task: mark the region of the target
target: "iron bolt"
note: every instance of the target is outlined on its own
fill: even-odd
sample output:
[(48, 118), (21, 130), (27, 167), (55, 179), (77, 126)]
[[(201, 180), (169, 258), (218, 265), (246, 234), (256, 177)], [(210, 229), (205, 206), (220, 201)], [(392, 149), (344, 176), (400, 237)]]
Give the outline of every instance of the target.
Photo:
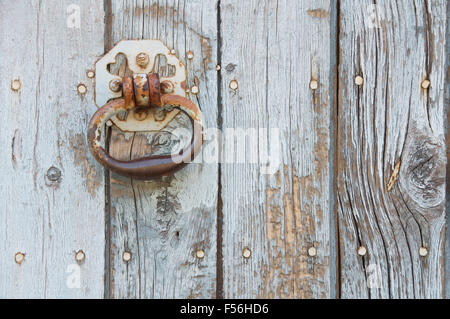
[(121, 80), (117, 79), (112, 79), (109, 83), (109, 87), (111, 91), (115, 92), (119, 92), (122, 86), (122, 84)]
[(164, 120), (166, 114), (165, 114), (164, 110), (160, 109), (157, 109), (154, 113), (154, 117), (156, 121), (160, 121)]
[(172, 93), (174, 89), (174, 86), (172, 82), (167, 80), (162, 82), (161, 81), (160, 87), (163, 93), (166, 94)]
[(137, 121), (141, 121), (145, 120), (148, 114), (147, 110), (140, 108), (142, 109), (136, 109), (134, 112), (134, 117)]
[(136, 62), (140, 67), (144, 68), (148, 65), (149, 61), (149, 57), (147, 53), (141, 52), (136, 57)]

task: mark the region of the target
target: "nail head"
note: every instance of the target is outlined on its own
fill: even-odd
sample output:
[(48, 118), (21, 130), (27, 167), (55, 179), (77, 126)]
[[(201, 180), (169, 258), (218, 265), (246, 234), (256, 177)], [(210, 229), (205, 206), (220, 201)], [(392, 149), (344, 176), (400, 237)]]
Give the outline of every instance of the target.
[(359, 86), (363, 85), (364, 81), (363, 77), (361, 76), (356, 76), (355, 80), (355, 84)]
[(367, 251), (367, 250), (364, 246), (360, 246), (358, 249), (357, 254), (358, 252), (358, 255), (362, 256), (366, 255)]
[(204, 250), (200, 249), (201, 250), (197, 250), (196, 255), (197, 258), (200, 259), (204, 258), (205, 254)]
[(122, 256), (123, 260), (123, 261), (128, 262), (130, 261), (132, 256), (130, 252), (126, 251), (125, 251)]
[(90, 78), (94, 78), (95, 74), (95, 72), (91, 70), (88, 70), (86, 73), (87, 77)]
[(192, 92), (190, 93), (197, 94), (199, 93), (199, 89), (198, 86), (194, 86), (192, 87), (191, 87), (190, 91)]
[(423, 81), (421, 85), (423, 89), (427, 89), (429, 88), (431, 83), (430, 81), (426, 79), (426, 80)]
[(216, 70), (218, 71), (222, 68), (221, 67), (218, 63), (216, 66)]
[(420, 247), (419, 250), (419, 255), (422, 257), (426, 257), (428, 255), (428, 251), (426, 247)]
[(308, 250), (308, 255), (312, 257), (316, 256), (317, 254), (317, 249), (314, 247), (310, 247)]
[(87, 92), (87, 88), (84, 84), (80, 83), (77, 87), (77, 90), (79, 94), (85, 94)]
[(12, 81), (11, 82), (11, 89), (14, 91), (19, 91), (21, 87), (21, 83), (20, 80), (16, 79)]
[(247, 247), (243, 249), (242, 253), (243, 257), (247, 259), (251, 257), (251, 250)]
[(318, 88), (318, 81), (316, 80), (311, 80), (310, 84), (310, 88), (313, 90), (319, 89)]
[(15, 261), (17, 264), (21, 264), (24, 260), (25, 256), (25, 254), (21, 252), (17, 252), (15, 255)]
[(188, 51), (187, 54), (187, 58), (191, 60), (192, 59), (194, 58), (194, 55), (192, 51)]
[(85, 259), (85, 254), (82, 250), (78, 250), (80, 251), (77, 251), (75, 255), (75, 259), (78, 263), (82, 263)]
[(237, 90), (238, 86), (238, 84), (237, 80), (232, 80), (231, 82), (230, 80), (229, 87), (233, 90)]

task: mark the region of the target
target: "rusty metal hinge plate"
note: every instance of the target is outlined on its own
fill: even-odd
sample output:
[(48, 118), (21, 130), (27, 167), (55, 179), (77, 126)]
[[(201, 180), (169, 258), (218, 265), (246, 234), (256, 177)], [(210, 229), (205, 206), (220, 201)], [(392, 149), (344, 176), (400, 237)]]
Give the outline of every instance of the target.
[[(175, 56), (175, 52), (171, 50), (158, 40), (123, 40), (118, 43), (106, 54), (96, 62), (95, 69), (96, 78), (95, 87), (95, 101), (97, 106), (101, 107), (111, 99), (120, 98), (122, 94), (121, 90), (113, 90), (110, 85), (113, 81), (121, 81), (122, 77), (109, 73), (108, 66), (115, 63), (118, 55), (122, 54), (126, 57), (129, 69), (134, 73), (150, 73), (154, 68), (156, 58), (161, 55), (165, 56), (168, 65), (175, 69), (174, 74), (166, 77), (160, 76), (161, 83), (168, 83), (170, 87), (170, 94), (175, 94), (186, 98), (186, 70), (184, 64)], [(154, 109), (146, 110), (144, 115), (138, 108), (125, 116), (116, 116), (110, 119), (117, 127), (123, 131), (158, 131), (164, 128), (179, 112), (179, 110), (162, 110)], [(138, 56), (143, 53), (148, 57), (147, 63), (138, 63)]]

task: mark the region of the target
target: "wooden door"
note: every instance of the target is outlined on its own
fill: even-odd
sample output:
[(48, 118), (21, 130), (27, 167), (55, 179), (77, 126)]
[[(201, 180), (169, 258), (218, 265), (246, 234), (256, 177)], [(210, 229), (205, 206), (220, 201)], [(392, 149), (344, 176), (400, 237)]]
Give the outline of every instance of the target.
[[(448, 81), (449, 42), (448, 9), (447, 0), (411, 1), (327, 0), (241, 1), (235, 0), (37, 1), (4, 2), (0, 20), (1, 76), (0, 177), (0, 298), (442, 298), (448, 296), (449, 260), (445, 248), (450, 236), (446, 234), (446, 117), (450, 93)], [(97, 108), (94, 100), (95, 62), (122, 39), (160, 39), (186, 64), (189, 98), (202, 109), (208, 133), (203, 152), (220, 148), (218, 160), (191, 164), (173, 176), (151, 181), (140, 181), (113, 174), (96, 163), (87, 146), (86, 131), (89, 120)], [(113, 125), (106, 127), (106, 146), (113, 157), (126, 160), (164, 151), (166, 143), (161, 133), (123, 132)], [(121, 76), (128, 74), (126, 60), (120, 58), (110, 71)], [(171, 128), (187, 125), (182, 117), (176, 119)], [(158, 72), (166, 72), (164, 61), (160, 61)], [(244, 149), (235, 148), (235, 144), (244, 141)]]

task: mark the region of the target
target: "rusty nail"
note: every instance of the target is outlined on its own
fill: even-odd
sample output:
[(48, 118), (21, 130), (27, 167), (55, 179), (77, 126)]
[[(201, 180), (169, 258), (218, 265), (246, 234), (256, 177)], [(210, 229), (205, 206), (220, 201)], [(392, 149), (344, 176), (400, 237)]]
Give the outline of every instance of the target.
[(174, 86), (172, 82), (167, 80), (162, 82), (161, 82), (160, 86), (163, 93), (166, 94), (172, 93), (174, 89)]
[(364, 81), (363, 77), (358, 75), (358, 76), (355, 77), (355, 84), (359, 86), (363, 85)]
[(245, 247), (242, 252), (242, 256), (247, 259), (251, 257), (251, 250), (247, 247)]
[(216, 70), (218, 71), (221, 70), (221, 67), (218, 63), (216, 66)]
[(427, 79), (425, 79), (422, 83), (421, 85), (423, 89), (428, 89), (430, 86), (431, 82)]
[(176, 50), (174, 49), (173, 48), (170, 52), (170, 54), (175, 55), (176, 54)]
[(317, 249), (314, 247), (310, 247), (308, 250), (308, 255), (312, 257), (316, 256), (317, 254)]
[(192, 92), (190, 93), (197, 94), (199, 93), (199, 89), (198, 86), (192, 86), (190, 90)]
[(84, 262), (85, 258), (85, 253), (81, 250), (80, 250), (76, 252), (75, 256), (75, 260), (79, 263), (80, 263)]
[(111, 120), (108, 120), (106, 123), (107, 126), (110, 127), (113, 125), (113, 124)]
[(199, 260), (200, 259), (204, 258), (205, 254), (204, 250), (201, 249), (196, 252), (196, 256)]
[(238, 84), (237, 80), (232, 80), (231, 82), (230, 80), (229, 87), (233, 90), (237, 90), (238, 86)]
[(194, 58), (194, 55), (192, 51), (188, 51), (187, 54), (187, 58), (191, 60), (192, 59)]
[(25, 254), (21, 252), (18, 252), (16, 253), (14, 258), (16, 263), (19, 264), (20, 264), (24, 261), (25, 255)]
[(19, 91), (21, 87), (21, 83), (20, 80), (16, 79), (12, 81), (11, 82), (11, 89), (14, 91)]
[(51, 166), (48, 170), (46, 175), (49, 181), (56, 182), (60, 180), (61, 176), (61, 171), (57, 168), (53, 166)]
[(358, 252), (358, 255), (362, 256), (366, 255), (367, 251), (367, 250), (364, 246), (360, 246), (358, 249), (357, 254)]
[(86, 94), (87, 90), (87, 88), (84, 84), (80, 83), (77, 87), (77, 90), (79, 94)]
[(136, 57), (136, 64), (142, 68), (144, 68), (148, 65), (149, 61), (149, 57), (147, 53), (141, 52)]
[(420, 247), (419, 250), (419, 255), (422, 257), (426, 257), (428, 255), (428, 251), (426, 247)]
[(136, 109), (134, 112), (134, 118), (138, 121), (142, 121), (146, 119), (148, 114), (147, 110), (140, 108), (142, 109)]
[(111, 91), (115, 92), (119, 92), (122, 86), (122, 84), (121, 80), (117, 79), (112, 79), (109, 83), (109, 87)]
[(91, 70), (87, 70), (86, 74), (88, 78), (94, 78), (95, 74), (95, 72)]
[(130, 261), (132, 256), (130, 252), (126, 251), (125, 251), (122, 256), (124, 262), (128, 262)]
[(311, 80), (310, 84), (310, 88), (313, 90), (319, 89), (318, 88), (318, 81), (316, 80)]

